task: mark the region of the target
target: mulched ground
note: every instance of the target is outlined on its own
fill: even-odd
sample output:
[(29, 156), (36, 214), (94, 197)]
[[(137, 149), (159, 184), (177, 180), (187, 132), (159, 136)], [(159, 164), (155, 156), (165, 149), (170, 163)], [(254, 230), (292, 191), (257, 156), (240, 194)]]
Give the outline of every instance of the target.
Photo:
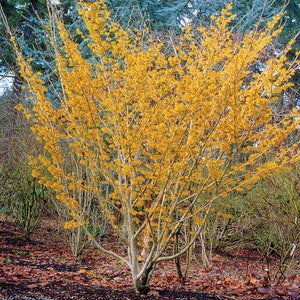
[[(208, 271), (204, 270), (200, 260), (194, 259), (187, 281), (181, 282), (175, 275), (173, 262), (165, 262), (157, 267), (150, 284), (151, 292), (146, 296), (137, 295), (134, 291), (128, 268), (123, 264), (106, 255), (101, 254), (90, 246), (78, 260), (72, 256), (69, 246), (65, 241), (61, 231), (58, 231), (50, 220), (44, 220), (37, 232), (32, 235), (31, 242), (23, 239), (21, 233), (17, 231), (13, 223), (1, 220), (0, 225), (0, 299), (37, 299), (41, 300), (58, 299), (173, 299), (277, 299), (295, 300), (300, 299), (300, 272), (299, 261), (290, 262), (289, 269), (280, 280), (273, 276), (279, 263), (275, 258), (271, 265), (267, 265), (256, 251), (250, 250), (236, 250), (229, 253), (215, 254), (213, 258), (213, 267)], [(112, 249), (121, 246), (108, 240)]]

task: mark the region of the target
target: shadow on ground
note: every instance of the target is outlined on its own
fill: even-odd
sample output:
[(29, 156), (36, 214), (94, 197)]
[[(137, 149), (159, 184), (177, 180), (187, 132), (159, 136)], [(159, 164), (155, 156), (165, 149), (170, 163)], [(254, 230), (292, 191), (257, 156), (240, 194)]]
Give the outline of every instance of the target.
[(78, 284), (69, 284), (58, 282), (53, 282), (50, 284), (43, 287), (39, 287), (29, 288), (26, 282), (19, 283), (15, 282), (6, 283), (2, 282), (0, 284), (0, 299), (11, 300), (15, 299), (32, 300), (54, 300), (58, 299), (62, 300), (73, 299), (77, 300), (81, 299), (96, 300), (101, 300), (108, 299), (106, 300), (128, 299), (132, 300), (143, 299), (170, 299), (174, 300), (178, 299), (182, 300), (189, 299), (199, 299), (203, 300), (207, 299), (211, 300), (221, 299), (221, 298), (207, 295), (209, 294), (197, 292), (182, 291), (158, 290), (152, 291), (150, 295), (143, 296), (136, 294), (134, 290), (111, 290), (113, 289), (86, 286)]

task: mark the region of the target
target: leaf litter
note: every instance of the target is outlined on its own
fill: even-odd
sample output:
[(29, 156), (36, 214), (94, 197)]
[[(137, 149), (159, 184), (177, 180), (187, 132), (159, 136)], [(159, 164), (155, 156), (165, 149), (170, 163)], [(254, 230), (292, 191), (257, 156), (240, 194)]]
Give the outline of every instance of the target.
[[(271, 277), (278, 266), (276, 256), (268, 266), (257, 251), (252, 249), (240, 249), (222, 253), (214, 254), (211, 270), (205, 270), (196, 255), (192, 262), (188, 278), (181, 280), (177, 278), (173, 262), (169, 261), (161, 263), (157, 266), (150, 284), (151, 292), (145, 296), (137, 295), (133, 288), (129, 270), (125, 265), (111, 257), (100, 253), (90, 246), (79, 259), (74, 258), (63, 233), (54, 228), (45, 230), (42, 225), (38, 231), (33, 233), (31, 241), (27, 241), (22, 238), (21, 232), (17, 231), (13, 224), (7, 221), (0, 221), (0, 299), (34, 299), (39, 300), (62, 299), (180, 299), (270, 299), (296, 300), (300, 298), (300, 272), (299, 261), (293, 264), (280, 282)], [(106, 240), (113, 247), (121, 247), (116, 241)]]

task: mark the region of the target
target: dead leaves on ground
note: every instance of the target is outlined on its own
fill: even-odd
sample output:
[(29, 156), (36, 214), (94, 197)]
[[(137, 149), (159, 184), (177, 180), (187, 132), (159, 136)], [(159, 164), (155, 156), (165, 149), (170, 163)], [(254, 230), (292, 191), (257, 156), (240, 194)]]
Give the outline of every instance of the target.
[[(79, 286), (94, 287), (132, 291), (132, 283), (129, 271), (126, 266), (105, 255), (100, 255), (97, 250), (89, 249), (78, 261), (72, 256), (69, 247), (61, 237), (54, 238), (50, 235), (40, 234), (33, 235), (34, 242), (28, 242), (22, 239), (17, 231), (13, 231), (4, 222), (0, 222), (0, 280), (2, 284), (0, 291), (0, 296), (5, 295), (4, 283), (26, 285), (29, 290), (35, 290), (53, 287), (55, 283), (66, 289), (75, 284)], [(151, 282), (152, 293), (149, 297), (155, 298), (158, 290), (172, 292), (180, 291), (195, 292), (201, 291), (218, 296), (222, 299), (300, 299), (300, 267), (295, 263), (279, 284), (270, 277), (276, 266), (276, 261), (274, 260), (272, 268), (266, 272), (266, 266), (256, 252), (248, 250), (232, 252), (230, 256), (214, 255), (212, 268), (209, 272), (205, 272), (197, 258), (193, 261), (189, 276), (186, 280), (179, 280), (175, 275), (173, 262), (165, 262), (157, 266)], [(68, 293), (72, 293), (71, 289)]]

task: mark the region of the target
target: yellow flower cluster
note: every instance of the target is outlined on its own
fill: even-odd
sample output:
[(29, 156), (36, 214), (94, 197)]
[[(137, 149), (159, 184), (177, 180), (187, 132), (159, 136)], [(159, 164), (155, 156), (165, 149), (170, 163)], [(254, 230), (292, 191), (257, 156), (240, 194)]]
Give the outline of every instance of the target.
[[(279, 94), (289, 88), (295, 65), (288, 65), (286, 57), (269, 57), (266, 62), (266, 69), (259, 73), (253, 73), (251, 69), (281, 30), (274, 30), (279, 17), (270, 22), (265, 32), (254, 31), (247, 34), (242, 40), (226, 27), (234, 17), (227, 8), (210, 28), (198, 28), (198, 37), (187, 27), (173, 53), (164, 53), (166, 47), (154, 39), (144, 44), (142, 32), (134, 35), (112, 21), (102, 1), (89, 4), (81, 3), (80, 14), (89, 32), (89, 38), (84, 37), (95, 61), (84, 58), (62, 23), (57, 23), (62, 46), (51, 40), (56, 51), (57, 75), (62, 85), (62, 92), (57, 94), (61, 102), (59, 109), (54, 108), (47, 98), (45, 84), (23, 59), (19, 58), (22, 76), (28, 81), (34, 102), (33, 110), (24, 110), (33, 123), (33, 131), (44, 146), (45, 154), (40, 156), (32, 174), (56, 191), (58, 200), (64, 202), (72, 211), (81, 210), (75, 195), (87, 189), (95, 194), (103, 210), (108, 216), (116, 231), (122, 232), (113, 212), (121, 213), (127, 227), (135, 231), (135, 239), (141, 243), (142, 232), (148, 232), (150, 241), (160, 241), (168, 237), (168, 233), (190, 218), (195, 218), (200, 225), (205, 221), (197, 215), (207, 205), (205, 199), (212, 200), (223, 196), (232, 189), (246, 187), (261, 176), (266, 176), (270, 170), (280, 170), (280, 165), (289, 162), (285, 154), (292, 150), (281, 146), (299, 125), (294, 121), (300, 113), (294, 111), (275, 123), (272, 103), (277, 101)], [(65, 224), (65, 228), (73, 228), (84, 223), (73, 220)]]
[(69, 221), (68, 221), (64, 223), (64, 228), (67, 229), (72, 229), (82, 226), (86, 224), (86, 222), (80, 222), (73, 220)]

